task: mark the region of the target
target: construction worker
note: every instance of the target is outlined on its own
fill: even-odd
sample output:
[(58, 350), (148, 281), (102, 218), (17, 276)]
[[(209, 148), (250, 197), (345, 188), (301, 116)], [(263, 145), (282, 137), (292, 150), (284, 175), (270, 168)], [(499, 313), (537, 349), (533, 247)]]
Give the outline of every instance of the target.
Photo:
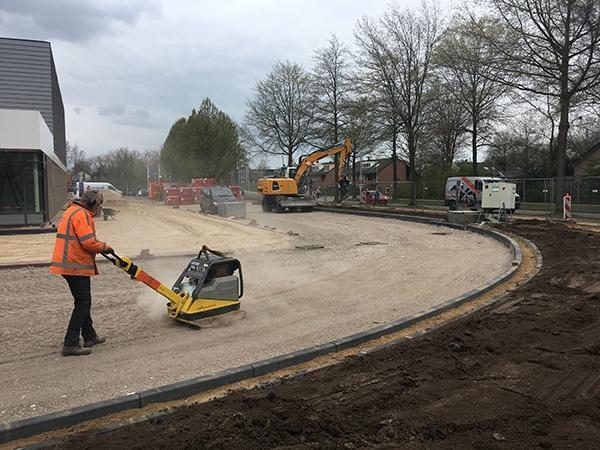
[[(95, 227), (93, 218), (100, 212), (103, 201), (103, 197), (98, 191), (86, 190), (79, 200), (74, 201), (67, 209), (61, 219), (58, 226), (54, 251), (50, 268), (51, 273), (63, 276), (67, 282), (74, 299), (74, 306), (64, 339), (63, 356), (91, 354), (91, 346), (105, 342), (104, 338), (98, 336), (92, 325), (91, 312), (91, 300), (90, 277), (99, 273), (95, 261), (95, 254), (112, 250), (110, 246), (96, 239)], [(81, 333), (84, 342), (81, 348), (79, 337)]]

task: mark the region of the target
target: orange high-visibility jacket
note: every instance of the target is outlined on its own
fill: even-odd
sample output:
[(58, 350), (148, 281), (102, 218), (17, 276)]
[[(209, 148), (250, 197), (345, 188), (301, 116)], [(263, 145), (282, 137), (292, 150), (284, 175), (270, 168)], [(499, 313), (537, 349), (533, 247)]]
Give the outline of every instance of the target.
[(54, 251), (50, 268), (51, 273), (59, 275), (69, 275), (90, 276), (98, 273), (95, 261), (95, 255), (109, 248), (105, 243), (96, 240), (95, 226), (92, 212), (77, 203), (72, 203), (64, 213), (58, 226)]

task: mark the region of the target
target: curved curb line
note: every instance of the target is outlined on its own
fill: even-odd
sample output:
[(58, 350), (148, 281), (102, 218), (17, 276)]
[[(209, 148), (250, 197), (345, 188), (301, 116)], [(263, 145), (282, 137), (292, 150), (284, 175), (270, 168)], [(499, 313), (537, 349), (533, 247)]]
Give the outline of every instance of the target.
[(392, 214), (373, 213), (362, 211), (352, 212), (319, 208), (319, 210), (339, 213), (380, 217), (467, 230), (490, 237), (510, 248), (513, 253), (513, 266), (501, 275), (493, 279), (480, 289), (473, 290), (428, 309), (371, 329), (326, 343), (216, 373), (150, 389), (124, 397), (120, 397), (75, 408), (39, 416), (0, 424), (0, 444), (69, 426), (82, 422), (129, 409), (141, 408), (151, 403), (179, 400), (209, 390), (246, 379), (252, 378), (305, 362), (326, 354), (340, 351), (403, 329), (476, 298), (512, 277), (522, 262), (522, 254), (519, 246), (513, 239), (498, 232), (471, 226), (467, 228), (454, 224), (412, 216), (396, 216)]

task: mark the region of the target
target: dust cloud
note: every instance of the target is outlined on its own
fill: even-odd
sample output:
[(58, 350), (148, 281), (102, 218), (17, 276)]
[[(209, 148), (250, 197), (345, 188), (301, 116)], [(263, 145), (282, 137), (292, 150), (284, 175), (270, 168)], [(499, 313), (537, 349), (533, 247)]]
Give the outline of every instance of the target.
[[(138, 266), (167, 287), (171, 288), (177, 278), (187, 265), (187, 259), (183, 258), (169, 258), (160, 264), (155, 261), (149, 261), (139, 260)], [(149, 287), (144, 286), (145, 288), (136, 299), (137, 306), (142, 309), (150, 320), (160, 322), (169, 320), (166, 304), (168, 300), (164, 297)]]

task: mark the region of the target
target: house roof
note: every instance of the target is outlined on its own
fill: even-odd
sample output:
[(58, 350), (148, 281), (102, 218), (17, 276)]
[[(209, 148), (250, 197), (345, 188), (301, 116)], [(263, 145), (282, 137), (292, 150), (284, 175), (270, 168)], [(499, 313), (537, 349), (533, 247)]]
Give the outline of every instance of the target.
[(582, 163), (595, 153), (596, 151), (600, 150), (600, 142), (598, 142), (598, 143), (594, 145), (586, 152), (582, 155), (573, 163), (574, 167), (575, 167)]
[[(382, 159), (366, 160), (361, 163), (373, 163), (370, 167), (364, 168), (359, 169), (363, 175), (374, 174), (378, 173), (386, 167), (391, 164), (392, 160), (391, 158), (380, 158)], [(314, 170), (310, 172), (310, 176), (322, 176), (335, 169), (333, 168), (329, 169)], [(408, 166), (407, 162), (399, 158), (396, 160)]]
[[(362, 168), (361, 171), (363, 174), (367, 174), (378, 173), (392, 163), (392, 158), (382, 158), (380, 159), (363, 161), (363, 163), (368, 162), (373, 162), (374, 164), (367, 168)], [(398, 157), (397, 161), (405, 164), (408, 168), (408, 163)]]

